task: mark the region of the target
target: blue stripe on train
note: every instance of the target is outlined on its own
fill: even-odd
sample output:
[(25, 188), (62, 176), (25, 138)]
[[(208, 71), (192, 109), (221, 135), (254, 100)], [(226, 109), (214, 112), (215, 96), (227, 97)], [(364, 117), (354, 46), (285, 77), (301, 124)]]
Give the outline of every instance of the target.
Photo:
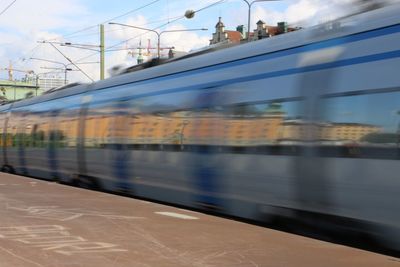
[[(339, 45), (349, 43), (365, 40), (382, 36), (398, 33), (400, 32), (400, 24), (396, 24), (390, 26), (345, 36), (317, 42), (284, 49), (283, 50), (267, 52), (263, 54), (216, 64), (199, 68), (169, 74), (140, 81), (118, 84), (97, 89), (99, 91), (111, 88), (127, 85), (139, 85), (151, 83), (157, 81), (162, 81), (187, 76), (191, 74), (196, 74), (213, 71), (220, 69), (262, 61), (268, 60), (304, 52), (308, 52)], [(123, 100), (127, 100), (149, 96), (165, 94), (182, 91), (196, 90), (214, 86), (211, 84), (201, 84), (194, 87), (189, 87), (177, 88), (145, 94), (139, 94), (132, 97), (122, 98)], [(386, 53), (378, 54), (343, 60), (344, 61), (353, 62), (352, 64), (360, 64), (359, 59), (365, 57), (371, 57), (372, 61), (387, 59), (384, 55), (381, 59), (373, 59), (373, 57), (381, 55)], [(302, 73), (299, 71), (294, 72), (292, 68), (288, 70), (283, 70), (274, 73), (281, 76)], [(92, 102), (92, 104), (103, 103), (121, 98), (115, 98), (102, 101)], [(322, 67), (321, 70), (327, 68), (327, 66), (323, 66), (315, 65), (308, 68), (314, 67), (314, 70), (318, 70), (318, 67)], [(238, 82), (249, 80), (254, 76), (242, 77), (243, 80), (238, 80)], [(266, 75), (266, 79), (271, 73), (258, 74), (261, 75)], [(303, 69), (303, 72), (311, 71), (311, 69)], [(330, 68), (341, 66), (339, 65), (331, 65)], [(75, 106), (79, 107), (80, 104), (70, 105), (75, 107)], [(55, 100), (56, 99), (50, 99), (44, 102)], [(226, 80), (228, 85), (230, 80)], [(220, 81), (223, 86), (224, 81)], [(397, 51), (389, 52), (390, 54)], [(361, 62), (366, 64), (367, 61)], [(347, 66), (351, 64), (346, 64)]]
[[(385, 60), (399, 58), (400, 56), (400, 50), (391, 51), (383, 53), (364, 56), (347, 59), (304, 67), (293, 68), (271, 72), (264, 73), (243, 77), (224, 80), (212, 82), (177, 88), (174, 88), (161, 91), (140, 94), (132, 96), (119, 98), (108, 98), (104, 100), (93, 102), (90, 104), (95, 105), (103, 103), (107, 103), (118, 100), (125, 101), (147, 97), (189, 91), (193, 91), (219, 87), (239, 83), (267, 79), (304, 73), (335, 68), (380, 61)], [(81, 105), (77, 104), (68, 107), (78, 107)]]
[(273, 51), (251, 57), (234, 60), (213, 65), (179, 72), (158, 77), (151, 78), (146, 80), (123, 84), (120, 84), (97, 89), (98, 90), (103, 90), (108, 88), (130, 84), (140, 85), (158, 81), (163, 81), (187, 76), (191, 74), (197, 74), (207, 72), (211, 72), (217, 70), (256, 62), (269, 60), (305, 52), (308, 52), (322, 49), (355, 42), (369, 39), (392, 34), (399, 33), (400, 31), (400, 24), (394, 25), (368, 31), (335, 38), (314, 43), (306, 44), (277, 51)]

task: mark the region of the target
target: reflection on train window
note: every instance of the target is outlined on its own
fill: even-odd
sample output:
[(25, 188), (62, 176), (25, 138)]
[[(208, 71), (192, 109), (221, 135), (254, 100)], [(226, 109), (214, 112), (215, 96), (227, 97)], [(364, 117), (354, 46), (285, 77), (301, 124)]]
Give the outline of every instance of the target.
[(29, 142), (32, 147), (46, 147), (47, 145), (50, 129), (50, 121), (49, 117), (44, 115), (45, 114), (38, 114), (32, 113), (32, 114), (28, 116), (25, 118), (23, 128), (24, 128), (26, 133), (30, 135), (30, 140)]
[[(113, 111), (111, 116), (108, 120), (108, 128), (107, 132), (109, 144), (116, 144), (119, 149), (119, 145), (123, 145), (130, 141), (129, 132), (132, 126), (131, 122), (135, 119), (124, 106), (117, 106)], [(106, 116), (103, 120), (106, 120)]]
[(87, 115), (85, 122), (85, 130), (84, 134), (85, 138), (85, 147), (105, 147), (105, 145), (109, 143), (112, 127), (110, 126), (111, 116), (103, 113), (101, 109), (97, 113), (91, 112)]
[(287, 148), (291, 148), (293, 144), (299, 141), (298, 130), (296, 126), (301, 118), (299, 114), (299, 101), (292, 101), (290, 102), (274, 102), (251, 104), (230, 106), (224, 108), (224, 136), (225, 144), (236, 152), (242, 152), (250, 153), (254, 152), (261, 153), (287, 153)]
[(84, 128), (84, 146), (88, 148), (121, 148), (121, 145), (129, 144), (133, 144), (133, 137), (130, 133), (130, 129), (133, 127), (134, 121), (134, 117), (130, 112), (129, 108), (119, 102), (105, 105), (89, 106), (85, 117)]
[(15, 112), (14, 114), (13, 112), (8, 121), (7, 130), (7, 139), (9, 139), (10, 146), (15, 147), (19, 146), (18, 145), (19, 138), (18, 131), (18, 125), (20, 121), (20, 117), (21, 115), (19, 113)]
[(71, 110), (65, 110), (60, 114), (59, 119), (58, 126), (60, 133), (63, 137), (61, 141), (63, 147), (76, 147), (77, 144), (78, 134), (79, 118), (72, 113)]
[(152, 145), (148, 148), (156, 148), (154, 145), (167, 149), (168, 146), (174, 145), (183, 144), (184, 140), (184, 134), (185, 128), (189, 122), (187, 116), (188, 112), (182, 111), (178, 111), (174, 112), (162, 112), (147, 114), (136, 114), (131, 132), (132, 139), (136, 145)]
[[(262, 103), (222, 107), (212, 107), (189, 110), (181, 110), (143, 114), (136, 114), (130, 117), (129, 122), (124, 121), (124, 125), (130, 125), (130, 132), (127, 143), (134, 149), (156, 150), (192, 151), (205, 146), (216, 148), (220, 152), (233, 153), (250, 153), (254, 152), (283, 153), (285, 149), (292, 148), (291, 144), (298, 139), (297, 128), (292, 124), (300, 119), (297, 102), (271, 102), (269, 103)], [(278, 151), (278, 146), (286, 146)]]
[(188, 144), (206, 146), (204, 145), (213, 146), (220, 146), (224, 144), (223, 141), (224, 126), (223, 117), (223, 110), (219, 107), (211, 107), (202, 109), (194, 110), (188, 113), (187, 114), (186, 119), (182, 125), (182, 136), (183, 144)]
[(398, 158), (400, 122), (400, 92), (391, 92), (387, 93), (367, 94), (360, 95), (344, 96), (323, 99), (324, 112), (322, 132), (320, 136), (321, 150), (324, 155), (333, 156), (367, 157), (382, 158)]

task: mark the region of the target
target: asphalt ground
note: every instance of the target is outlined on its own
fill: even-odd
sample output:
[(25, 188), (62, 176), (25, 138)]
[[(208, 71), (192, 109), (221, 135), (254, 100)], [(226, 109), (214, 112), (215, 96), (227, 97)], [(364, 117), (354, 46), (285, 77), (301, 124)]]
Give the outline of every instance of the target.
[(200, 266), (204, 267), (219, 266), (235, 267), (244, 266), (256, 267), (267, 266), (275, 267), (346, 266), (400, 266), (400, 259), (353, 248), (269, 229), (267, 228), (150, 202), (72, 187), (55, 183), (7, 174), (0, 174), (0, 267), (89, 267), (114, 266), (121, 267), (174, 266)]

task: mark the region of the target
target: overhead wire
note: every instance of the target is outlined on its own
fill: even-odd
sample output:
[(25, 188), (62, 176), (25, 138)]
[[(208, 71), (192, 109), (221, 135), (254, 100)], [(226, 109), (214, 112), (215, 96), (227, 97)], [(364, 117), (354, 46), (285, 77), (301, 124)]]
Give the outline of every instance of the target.
[(61, 36), (64, 38), (75, 35), (75, 34), (83, 32), (93, 28), (98, 27), (99, 24), (104, 24), (109, 22), (113, 20), (115, 20), (128, 15), (145, 8), (158, 2), (163, 1), (161, 0), (154, 0), (146, 4), (131, 10), (122, 14), (112, 18), (104, 21), (98, 24), (91, 26), (89, 26), (80, 30), (68, 34)]
[[(34, 54), (37, 50), (42, 44), (37, 44), (37, 45), (27, 52), (25, 53), (20, 57), (18, 59), (16, 62), (18, 62), (18, 61), (22, 64), (17, 64), (23, 68), (27, 65), (26, 59), (32, 57), (34, 57)], [(25, 63), (22, 63), (23, 62)]]
[[(136, 26), (143, 27), (154, 24), (161, 22), (171, 20), (169, 19), (174, 19), (179, 17), (181, 16), (177, 16), (172, 18), (167, 18), (154, 21), (149, 22), (145, 24), (138, 25)], [(99, 35), (98, 31), (95, 32), (86, 34), (78, 35), (76, 35), (72, 37), (68, 38), (71, 39), (82, 37), (85, 37)], [(117, 28), (119, 29), (105, 30), (105, 33), (113, 32), (122, 31), (125, 29), (123, 28)]]
[(14, 0), (14, 1), (10, 3), (7, 7), (0, 12), (0, 15), (4, 14), (12, 5), (14, 5), (17, 0)]
[[(102, 22), (99, 24), (104, 24), (113, 20), (115, 20), (145, 8), (158, 2), (163, 1), (161, 0), (154, 0), (150, 2), (137, 8), (131, 10), (122, 14)], [(74, 32), (61, 36), (61, 37), (65, 38), (69, 36), (72, 36), (85, 31), (98, 27), (98, 23), (97, 25), (90, 26)], [(90, 55), (80, 59), (77, 61), (75, 62), (79, 63), (78, 62), (91, 57), (98, 54), (98, 52), (97, 52)], [(48, 41), (54, 40), (56, 38), (47, 40)], [(14, 0), (15, 3), (16, 0)]]
[[(168, 22), (158, 26), (158, 27), (153, 28), (152, 30), (156, 30), (182, 19), (186, 16), (183, 15), (181, 16), (179, 16), (172, 20), (168, 21)], [(107, 47), (106, 51), (110, 49), (134, 39), (135, 39), (143, 35), (143, 34), (142, 34), (129, 38), (123, 41), (117, 43), (108, 47)], [(209, 8), (227, 1), (228, 0), (220, 0), (217, 2), (213, 3), (209, 5), (194, 11), (194, 13), (197, 13)], [(150, 31), (148, 31), (144, 33), (145, 34)]]
[[(138, 38), (147, 33), (148, 32), (143, 32), (145, 33), (140, 34), (117, 43), (110, 46), (105, 49), (105, 52), (114, 52), (112, 49), (131, 40)], [(216, 2), (203, 7), (198, 9), (193, 12), (197, 13), (203, 11), (207, 9), (223, 3), (227, 1), (228, 0), (220, 0)], [(186, 16), (183, 15), (182, 16), (178, 16), (173, 19), (154, 28), (152, 30), (156, 30), (170, 24), (182, 19)], [(98, 54), (98, 52), (96, 52), (81, 58), (75, 61), (76, 63), (94, 56)], [(126, 50), (126, 48), (124, 49), (120, 49), (122, 50)]]

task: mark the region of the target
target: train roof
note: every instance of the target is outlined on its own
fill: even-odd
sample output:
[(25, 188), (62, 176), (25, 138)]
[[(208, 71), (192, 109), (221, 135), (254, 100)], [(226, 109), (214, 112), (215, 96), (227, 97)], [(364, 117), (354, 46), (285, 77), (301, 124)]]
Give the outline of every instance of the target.
[[(383, 27), (400, 23), (399, 12), (400, 14), (400, 4), (395, 4), (368, 12), (322, 24), (308, 28), (260, 40), (242, 44), (218, 50), (214, 49), (210, 51), (200, 51), (200, 53), (190, 54), (176, 60), (172, 60), (159, 65), (155, 64), (149, 68), (143, 68), (133, 72), (129, 72), (90, 84), (79, 84), (64, 90), (56, 90), (47, 94), (16, 102), (10, 103), (15, 107), (22, 106), (86, 92), (104, 89), (152, 79), (158, 77), (168, 76), (177, 73), (183, 73), (209, 66), (216, 66), (223, 63), (253, 57), (261, 54), (265, 54), (283, 50), (294, 47), (300, 47), (308, 44), (370, 30), (370, 29)], [(2, 110), (11, 104), (3, 104), (0, 108)]]

